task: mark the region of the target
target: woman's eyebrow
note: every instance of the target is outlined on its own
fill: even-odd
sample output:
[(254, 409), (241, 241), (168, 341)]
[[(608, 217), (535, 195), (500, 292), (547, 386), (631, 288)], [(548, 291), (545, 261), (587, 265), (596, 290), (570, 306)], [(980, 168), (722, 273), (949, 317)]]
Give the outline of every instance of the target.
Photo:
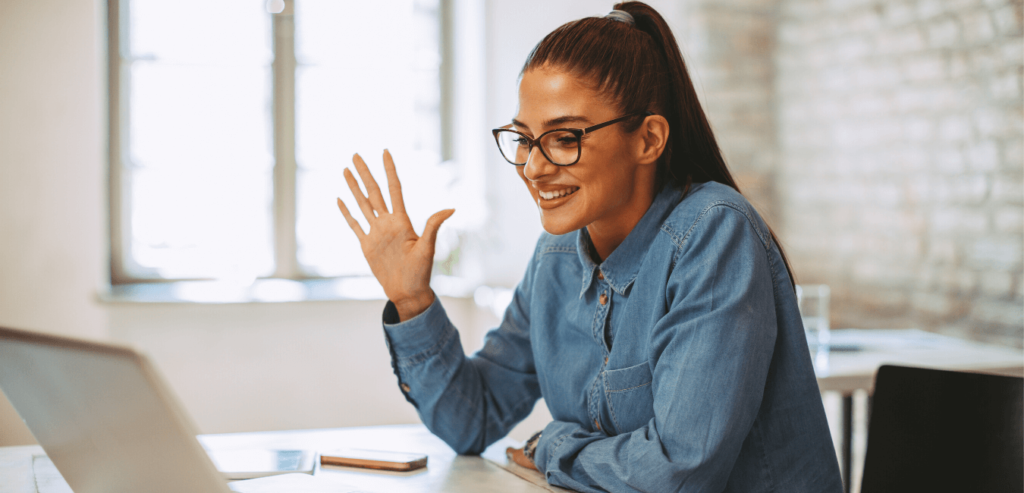
[[(549, 128), (559, 126), (568, 123), (590, 123), (589, 119), (583, 116), (572, 115), (568, 115), (548, 120), (544, 123), (544, 128)], [(529, 126), (518, 120), (513, 118), (512, 123), (517, 127), (525, 129), (530, 129)]]

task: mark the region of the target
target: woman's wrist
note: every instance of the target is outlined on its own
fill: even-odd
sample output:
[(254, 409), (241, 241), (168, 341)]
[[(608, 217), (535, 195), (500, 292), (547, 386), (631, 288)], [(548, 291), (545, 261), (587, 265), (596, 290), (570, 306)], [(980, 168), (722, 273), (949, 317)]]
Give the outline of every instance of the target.
[(529, 439), (526, 442), (523, 449), (523, 452), (526, 458), (528, 458), (531, 462), (535, 463), (535, 455), (537, 446), (542, 435), (543, 430), (537, 432)]
[(406, 297), (397, 300), (393, 299), (391, 300), (395, 307), (398, 313), (400, 322), (405, 322), (425, 312), (431, 305), (436, 297), (431, 289), (426, 292), (412, 297)]

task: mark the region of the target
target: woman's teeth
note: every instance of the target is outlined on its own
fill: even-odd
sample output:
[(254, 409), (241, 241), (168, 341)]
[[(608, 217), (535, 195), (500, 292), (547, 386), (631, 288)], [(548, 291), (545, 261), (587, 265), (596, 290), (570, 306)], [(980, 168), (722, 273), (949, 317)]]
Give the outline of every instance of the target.
[(572, 194), (579, 190), (579, 187), (570, 187), (560, 190), (547, 192), (538, 190), (538, 193), (541, 198), (545, 200), (551, 200)]

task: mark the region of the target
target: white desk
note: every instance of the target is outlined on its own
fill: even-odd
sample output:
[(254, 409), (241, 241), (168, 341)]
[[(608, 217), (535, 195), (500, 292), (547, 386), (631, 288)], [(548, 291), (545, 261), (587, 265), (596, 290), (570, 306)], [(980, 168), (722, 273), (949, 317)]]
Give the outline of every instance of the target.
[(858, 390), (873, 391), (875, 375), (882, 365), (891, 365), (1024, 376), (1024, 350), (992, 345), (911, 329), (842, 329), (832, 331), (830, 343), (836, 349), (815, 357), (818, 385), (822, 392), (833, 391), (843, 394), (843, 442), (840, 456), (845, 485), (849, 492), (852, 458), (852, 394)]
[[(519, 443), (509, 440), (501, 440), (484, 453), (490, 460), (473, 456), (457, 456), (450, 448), (421, 425), (402, 425), (358, 428), (206, 435), (200, 439), (208, 448), (270, 448), (327, 450), (347, 447), (416, 452), (428, 454), (428, 468), (406, 473), (397, 473), (350, 468), (318, 467), (313, 478), (320, 482), (340, 485), (337, 491), (351, 491), (343, 486), (367, 492), (393, 492), (424, 493), (429, 492), (476, 493), (499, 492), (520, 493), (556, 491), (552, 486), (534, 484), (517, 476), (494, 462), (504, 463), (504, 448)], [(33, 473), (33, 456), (44, 454), (39, 446), (0, 448), (0, 493), (37, 493)]]

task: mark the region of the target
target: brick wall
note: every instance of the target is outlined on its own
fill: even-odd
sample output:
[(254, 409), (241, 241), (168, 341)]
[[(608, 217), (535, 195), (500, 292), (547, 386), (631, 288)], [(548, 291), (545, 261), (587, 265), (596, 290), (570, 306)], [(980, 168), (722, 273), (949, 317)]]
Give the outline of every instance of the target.
[(678, 17), (685, 22), (675, 31), (696, 87), (730, 168), (742, 191), (773, 226), (777, 221), (773, 186), (777, 155), (773, 92), (776, 19), (776, 0), (691, 0), (683, 3), (683, 11)]
[(777, 3), (774, 48), (774, 126), (777, 162), (773, 169), (773, 206), (778, 212), (777, 226), (801, 283), (829, 283), (833, 288), (833, 327), (916, 327), (1020, 347), (1024, 333), (1022, 284), (1022, 229), (1024, 225), (1024, 113), (1022, 109), (1022, 5), (1020, 0), (935, 1), (781, 0)]

